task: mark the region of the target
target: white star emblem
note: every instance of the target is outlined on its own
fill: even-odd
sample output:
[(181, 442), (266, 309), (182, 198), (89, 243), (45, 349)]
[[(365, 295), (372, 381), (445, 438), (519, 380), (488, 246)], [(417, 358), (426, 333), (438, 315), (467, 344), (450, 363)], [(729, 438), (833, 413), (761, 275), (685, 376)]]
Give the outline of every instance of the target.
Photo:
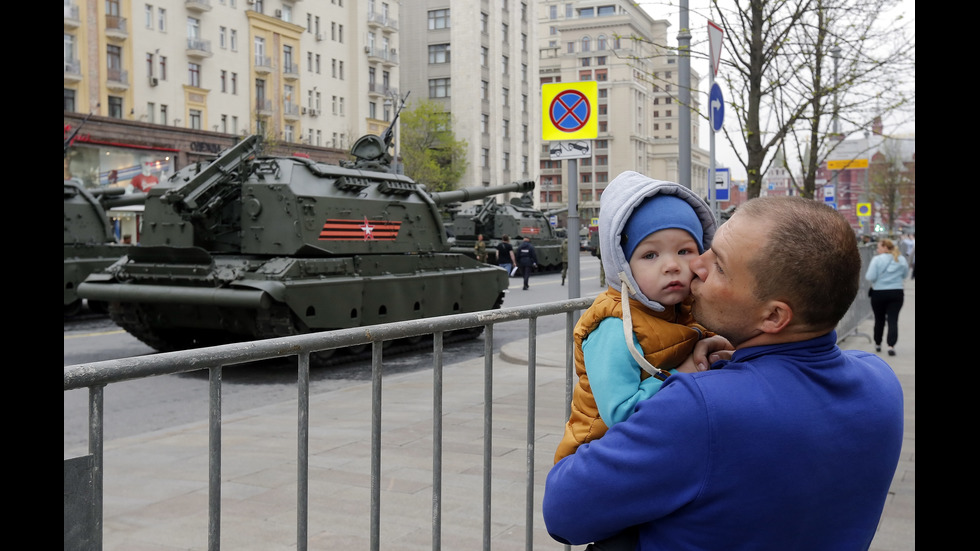
[(365, 216), (364, 219), (364, 225), (360, 226), (360, 228), (364, 233), (364, 240), (372, 240), (374, 239), (372, 231), (373, 231), (374, 227), (370, 225)]

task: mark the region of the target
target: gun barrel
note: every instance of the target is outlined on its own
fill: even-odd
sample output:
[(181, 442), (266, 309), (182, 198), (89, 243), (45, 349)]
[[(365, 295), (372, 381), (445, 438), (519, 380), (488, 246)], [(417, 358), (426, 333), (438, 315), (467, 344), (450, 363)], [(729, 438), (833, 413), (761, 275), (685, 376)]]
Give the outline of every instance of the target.
[(444, 192), (435, 192), (431, 194), (433, 201), (437, 204), (441, 205), (454, 202), (463, 202), (509, 192), (521, 192), (532, 191), (535, 186), (534, 181), (530, 180), (515, 182), (511, 184), (496, 186), (475, 186)]

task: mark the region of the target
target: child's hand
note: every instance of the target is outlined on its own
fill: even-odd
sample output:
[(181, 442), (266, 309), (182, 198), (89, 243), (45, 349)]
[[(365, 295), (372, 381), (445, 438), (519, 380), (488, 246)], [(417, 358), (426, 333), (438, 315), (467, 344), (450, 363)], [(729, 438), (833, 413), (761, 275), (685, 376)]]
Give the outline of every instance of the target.
[(695, 366), (694, 371), (683, 371), (690, 372), (705, 371), (709, 369), (711, 364), (718, 361), (730, 359), (735, 348), (725, 338), (719, 335), (715, 335), (701, 340), (696, 343), (692, 356), (680, 366), (685, 367), (690, 363)]

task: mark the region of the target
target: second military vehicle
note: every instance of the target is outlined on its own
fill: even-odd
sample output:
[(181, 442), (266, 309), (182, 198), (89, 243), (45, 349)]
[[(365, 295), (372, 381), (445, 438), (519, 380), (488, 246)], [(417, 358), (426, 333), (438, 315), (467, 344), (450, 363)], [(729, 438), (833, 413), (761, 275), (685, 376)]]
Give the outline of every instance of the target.
[[(516, 248), (524, 237), (528, 237), (535, 249), (538, 260), (537, 272), (560, 271), (562, 267), (561, 242), (565, 239), (559, 236), (550, 222), (551, 216), (567, 211), (567, 207), (550, 211), (542, 211), (534, 208), (531, 192), (524, 192), (522, 196), (513, 198), (507, 204), (498, 204), (496, 197), (489, 197), (483, 200), (482, 204), (463, 208), (452, 214), (452, 229), (455, 234), (456, 243), (453, 250), (471, 256), (475, 255), (474, 248), (478, 235), (482, 234), (487, 245), (488, 263), (496, 265), (496, 246), (504, 235), (509, 235), (512, 245)], [(533, 187), (534, 181), (525, 181), (524, 184)]]
[[(360, 138), (351, 149), (354, 160), (331, 166), (297, 156), (262, 156), (260, 136), (249, 136), (211, 161), (189, 165), (147, 192), (140, 243), (106, 270), (92, 275), (79, 288), (80, 296), (107, 302), (114, 322), (159, 352), (500, 308), (509, 282), (503, 270), (452, 252), (440, 208), (451, 202), (474, 200), (511, 189), (476, 187), (432, 194), (406, 176), (389, 172), (391, 136), (387, 131), (384, 137), (370, 135)], [(448, 340), (477, 337), (479, 329), (446, 336)], [(342, 357), (327, 351), (315, 358), (320, 361)], [(525, 183), (520, 190), (533, 189), (533, 183)]]

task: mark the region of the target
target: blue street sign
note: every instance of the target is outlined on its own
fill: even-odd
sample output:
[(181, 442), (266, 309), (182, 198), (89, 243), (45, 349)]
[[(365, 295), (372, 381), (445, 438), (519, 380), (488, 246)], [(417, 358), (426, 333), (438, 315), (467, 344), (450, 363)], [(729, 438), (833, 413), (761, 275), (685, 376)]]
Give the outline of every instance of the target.
[(724, 113), (724, 101), (721, 89), (717, 83), (713, 83), (710, 91), (709, 100), (709, 104), (711, 123), (712, 129), (716, 132), (720, 131), (723, 125)]
[(715, 185), (715, 200), (720, 201), (730, 201), (730, 168), (716, 168)]

